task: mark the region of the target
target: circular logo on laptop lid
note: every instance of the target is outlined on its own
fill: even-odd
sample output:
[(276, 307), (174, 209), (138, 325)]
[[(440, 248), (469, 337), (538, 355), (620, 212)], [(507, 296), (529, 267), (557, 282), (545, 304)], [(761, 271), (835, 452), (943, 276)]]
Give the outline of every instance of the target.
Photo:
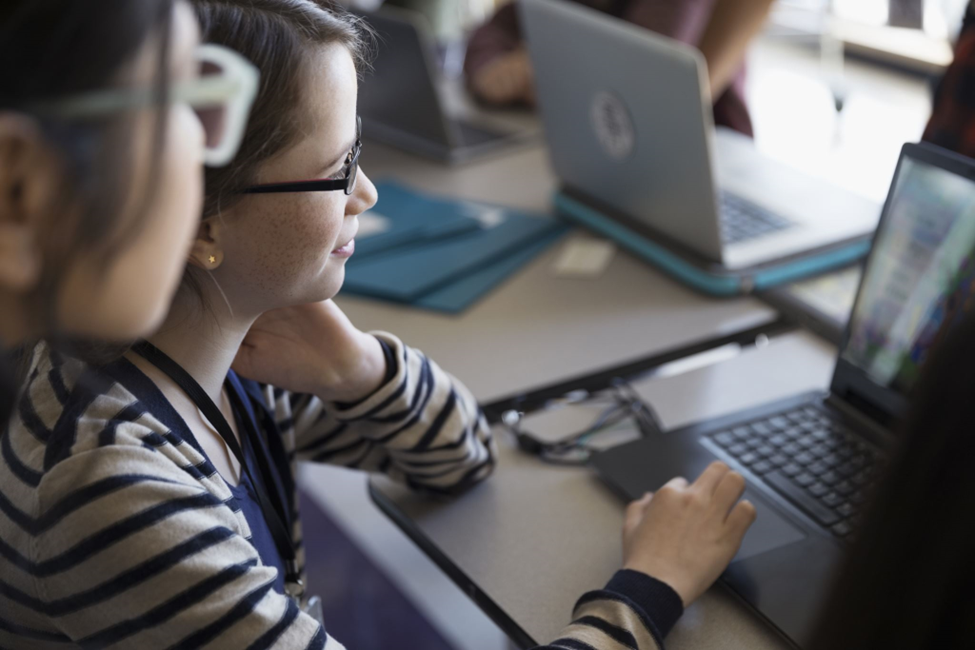
[(635, 131), (631, 117), (623, 101), (617, 96), (607, 91), (600, 91), (594, 95), (591, 105), (590, 115), (597, 138), (603, 149), (609, 157), (615, 160), (623, 160), (631, 155), (635, 147)]

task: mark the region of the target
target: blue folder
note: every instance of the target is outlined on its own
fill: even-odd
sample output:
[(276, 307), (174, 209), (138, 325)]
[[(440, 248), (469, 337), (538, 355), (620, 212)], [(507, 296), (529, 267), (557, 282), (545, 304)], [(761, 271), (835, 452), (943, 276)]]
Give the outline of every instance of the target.
[(531, 215), (508, 209), (473, 202), (430, 197), (392, 183), (378, 183), (379, 199), (375, 211), (387, 219), (390, 226), (388, 230), (356, 241), (356, 254), (347, 262), (344, 292), (409, 304), (423, 308), (454, 313), (465, 309), (548, 247), (569, 229), (564, 223), (546, 216)]
[(373, 255), (403, 246), (415, 246), (423, 242), (481, 229), (481, 224), (477, 217), (479, 213), (472, 207), (453, 201), (422, 197), (411, 190), (395, 183), (388, 182), (378, 184), (379, 199), (373, 211), (389, 219), (392, 227), (385, 231), (363, 238), (357, 238), (355, 256), (349, 261), (355, 264)]

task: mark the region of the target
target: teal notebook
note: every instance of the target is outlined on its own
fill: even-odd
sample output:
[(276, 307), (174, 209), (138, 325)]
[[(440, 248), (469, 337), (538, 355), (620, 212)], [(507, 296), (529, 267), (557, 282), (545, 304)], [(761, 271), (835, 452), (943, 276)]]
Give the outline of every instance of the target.
[(543, 251), (569, 229), (564, 223), (546, 216), (532, 215), (492, 205), (428, 196), (393, 183), (378, 183), (379, 201), (370, 214), (359, 217), (366, 235), (356, 237), (356, 254), (347, 262), (344, 292), (402, 303), (433, 310), (455, 313), (465, 309)]

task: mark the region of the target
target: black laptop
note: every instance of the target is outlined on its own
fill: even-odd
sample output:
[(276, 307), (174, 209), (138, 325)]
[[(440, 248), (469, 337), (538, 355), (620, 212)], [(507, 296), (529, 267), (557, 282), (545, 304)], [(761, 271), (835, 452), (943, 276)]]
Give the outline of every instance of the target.
[(530, 131), (503, 130), (451, 113), (440, 96), (439, 77), (434, 43), (422, 16), (418, 13), (394, 7), (385, 7), (378, 12), (362, 14), (363, 19), (375, 30), (377, 38), (375, 54), (359, 85), (358, 107), (363, 123), (364, 136), (419, 155), (450, 163), (465, 162), (497, 151), (513, 144), (530, 142), (534, 134)]
[(626, 499), (635, 499), (677, 475), (694, 478), (714, 459), (722, 459), (747, 477), (746, 497), (756, 505), (759, 516), (722, 580), (738, 595), (799, 646), (807, 641), (840, 554), (855, 532), (876, 471), (895, 439), (896, 425), (906, 406), (906, 398), (931, 347), (968, 307), (975, 295), (975, 161), (926, 145), (904, 145), (838, 357), (829, 392), (802, 395), (614, 448), (595, 457), (592, 463), (599, 475)]

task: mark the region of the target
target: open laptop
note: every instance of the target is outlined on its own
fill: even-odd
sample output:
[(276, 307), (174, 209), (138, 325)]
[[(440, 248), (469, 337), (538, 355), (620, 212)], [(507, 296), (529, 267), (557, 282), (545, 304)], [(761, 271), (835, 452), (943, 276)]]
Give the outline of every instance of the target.
[(876, 225), (881, 206), (867, 199), (799, 173), (758, 154), (749, 138), (725, 128), (715, 133), (705, 61), (697, 49), (573, 2), (550, 0), (520, 0), (521, 13), (534, 73), (537, 97), (553, 165), (567, 193), (588, 202), (632, 230), (691, 252), (691, 257), (737, 272), (851, 241), (868, 239)]
[(358, 105), (366, 137), (424, 156), (451, 163), (463, 162), (494, 152), (511, 144), (524, 141), (532, 135), (526, 131), (503, 131), (449, 112), (440, 94), (439, 70), (435, 62), (435, 44), (420, 13), (385, 6), (381, 11), (361, 15), (374, 29), (377, 36), (377, 51), (359, 86)]
[(801, 395), (608, 450), (593, 459), (593, 467), (608, 484), (629, 500), (656, 489), (673, 476), (695, 477), (714, 459), (724, 460), (747, 477), (746, 495), (757, 507), (758, 517), (723, 579), (736, 593), (796, 643), (806, 642), (839, 555), (857, 526), (859, 515), (879, 464), (896, 441), (895, 429), (928, 351), (950, 325), (958, 321), (975, 297), (975, 162), (928, 145), (904, 145), (836, 364), (829, 392)]

